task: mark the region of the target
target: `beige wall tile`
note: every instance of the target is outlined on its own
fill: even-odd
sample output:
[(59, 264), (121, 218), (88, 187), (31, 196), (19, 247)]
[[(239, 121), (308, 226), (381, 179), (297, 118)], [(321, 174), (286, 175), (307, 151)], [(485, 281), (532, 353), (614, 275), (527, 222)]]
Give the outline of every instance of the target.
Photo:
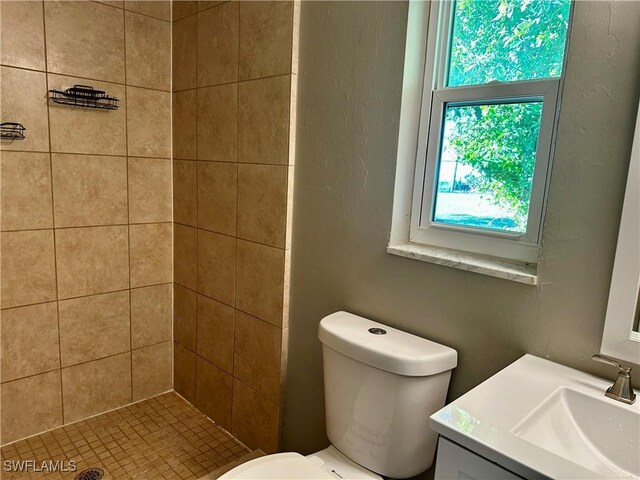
[(132, 370), (133, 392), (133, 401), (137, 401), (168, 391), (172, 389), (172, 342), (167, 342), (147, 347), (132, 351)]
[(6, 67), (0, 67), (0, 108), (3, 122), (15, 122), (20, 123), (26, 128), (24, 140), (0, 140), (0, 149), (5, 150), (36, 151), (49, 151), (49, 132), (47, 112), (47, 98), (46, 93), (47, 89), (46, 78), (44, 73)]
[(134, 223), (167, 222), (172, 221), (172, 202), (171, 198), (172, 190), (171, 168), (172, 164), (170, 159), (135, 158), (131, 156), (128, 160), (129, 206), (129, 222)]
[(1, 437), (4, 444), (62, 425), (62, 403), (60, 377), (60, 371), (55, 371), (2, 384), (0, 387), (2, 408), (1, 413)]
[(116, 155), (126, 155), (126, 108), (125, 87), (120, 85), (70, 77), (48, 74), (50, 88), (63, 91), (77, 84), (87, 84), (119, 99), (119, 110), (104, 110), (89, 108), (80, 108), (50, 103), (49, 111), (51, 130), (51, 147), (53, 152)]
[(249, 240), (274, 246), (284, 248), (285, 244), (287, 205), (287, 191), (288, 167), (284, 166), (257, 165), (249, 164), (238, 164), (238, 236)]
[(229, 373), (233, 374), (234, 326), (235, 309), (202, 295), (198, 295), (197, 304), (197, 354), (201, 356)]
[(173, 209), (174, 221), (180, 223), (193, 226), (197, 226), (197, 163), (193, 161), (174, 160), (173, 183)]
[(131, 289), (131, 342), (132, 348), (138, 348), (171, 340), (172, 336), (172, 283), (136, 289)]
[(62, 366), (68, 366), (124, 352), (130, 350), (130, 324), (129, 291), (118, 292), (60, 301), (59, 304), (60, 340), (61, 360)]
[(64, 399), (64, 422), (68, 423), (125, 405), (131, 401), (131, 354), (129, 352), (117, 355), (62, 369), (62, 387)]
[(197, 50), (197, 74), (198, 86), (207, 86), (238, 81), (238, 36), (239, 2), (228, 2), (216, 7), (198, 13), (197, 18), (198, 41)]
[(293, 1), (242, 1), (240, 5), (240, 19), (239, 74), (241, 80), (290, 73), (292, 56), (293, 18)]
[(93, 2), (72, 2), (46, 1), (45, 7), (47, 58), (48, 71), (52, 72), (112, 82), (124, 83), (125, 78), (124, 57), (124, 16), (122, 10)]
[(218, 367), (198, 356), (197, 361), (196, 390), (196, 407), (224, 429), (230, 430), (231, 426), (232, 400), (233, 377)]
[(197, 303), (197, 293), (178, 284), (174, 284), (174, 316), (173, 320), (174, 336), (174, 340), (194, 351), (196, 350), (196, 325)]
[(1, 234), (2, 254), (2, 262), (0, 263), (1, 305), (4, 308), (56, 300), (56, 284), (54, 254), (54, 241), (53, 230), (39, 230), (37, 231), (5, 232)]
[(43, 6), (41, 1), (5, 1), (0, 3), (0, 43), (2, 47), (0, 54), (0, 63), (13, 66), (38, 70), (45, 70), (44, 32), (43, 19)]
[(237, 278), (237, 308), (277, 326), (282, 326), (283, 322), (284, 266), (284, 250), (238, 239)]
[(205, 162), (200, 161), (198, 165), (198, 180), (197, 184), (198, 198), (198, 227), (233, 236), (236, 232), (236, 220), (237, 212), (236, 208), (237, 190), (237, 164), (233, 163)]
[(38, 153), (4, 152), (0, 156), (0, 202), (2, 206), (0, 210), (0, 226), (2, 230), (39, 229), (53, 227), (52, 212), (50, 158), (48, 154)]
[(58, 292), (61, 299), (125, 289), (129, 287), (127, 226), (109, 226), (101, 227), (61, 229), (56, 231), (56, 256), (57, 266)]
[(48, 303), (10, 309), (2, 311), (1, 334), (1, 362), (1, 374), (3, 382), (60, 368), (58, 333), (58, 324), (57, 307), (55, 302)]
[(127, 223), (127, 160), (123, 157), (72, 155), (52, 154), (52, 162), (54, 209), (56, 227), (103, 225), (123, 224)]
[(176, 91), (195, 88), (197, 84), (197, 16), (192, 16), (174, 23), (172, 29), (172, 90)]
[(173, 157), (180, 159), (197, 159), (196, 130), (196, 90), (188, 90), (190, 91), (177, 92), (173, 94), (172, 116), (173, 124)]
[(240, 381), (234, 379), (233, 396), (233, 415), (231, 433), (242, 442), (251, 448), (258, 448), (269, 454), (278, 451), (280, 409), (278, 405), (247, 385)]
[(178, 224), (174, 224), (174, 281), (193, 290), (197, 290), (197, 229)]
[(129, 226), (130, 238), (130, 264), (131, 286), (136, 287), (171, 282), (172, 278), (172, 224), (145, 224), (143, 225), (133, 225)]
[(290, 75), (274, 77), (239, 83), (238, 142), (238, 161), (242, 162), (287, 165), (288, 161), (289, 132)]
[(171, 94), (167, 92), (163, 92), (131, 87), (127, 87), (127, 102), (128, 154), (132, 156), (167, 158), (171, 157), (171, 110), (170, 106)]
[(184, 397), (189, 403), (195, 404), (196, 394), (196, 354), (174, 341), (174, 387), (175, 391)]
[(197, 108), (197, 126), (198, 142), (197, 147), (198, 159), (231, 162), (235, 162), (237, 158), (237, 84), (218, 86), (198, 89)]
[(124, 9), (144, 14), (159, 19), (167, 21), (171, 20), (171, 2), (167, 0), (162, 1), (150, 0), (126, 0), (124, 4)]
[(187, 16), (195, 14), (198, 10), (198, 2), (195, 0), (181, 0), (177, 1), (172, 1), (172, 7), (173, 21), (181, 19)]
[[(171, 84), (171, 24), (167, 22), (130, 12), (126, 12), (126, 64), (127, 84), (169, 91)], [(138, 2), (146, 4), (155, 2)], [(160, 2), (168, 5), (170, 2)]]
[(234, 355), (234, 376), (238, 379), (249, 385), (277, 403), (280, 399), (281, 391), (281, 363), (282, 329), (237, 310)]
[(236, 256), (236, 238), (209, 232), (204, 230), (198, 230), (198, 292), (206, 295), (229, 305), (234, 305), (235, 298)]

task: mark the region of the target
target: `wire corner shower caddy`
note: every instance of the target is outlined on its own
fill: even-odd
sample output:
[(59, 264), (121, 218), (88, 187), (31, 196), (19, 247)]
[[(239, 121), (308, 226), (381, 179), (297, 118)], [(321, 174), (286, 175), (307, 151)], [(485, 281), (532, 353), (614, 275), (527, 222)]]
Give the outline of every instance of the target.
[(2, 122), (0, 125), (0, 138), (4, 139), (13, 140), (24, 140), (25, 138), (24, 132), (26, 129), (21, 123), (11, 122)]
[(65, 105), (99, 109), (116, 110), (119, 108), (119, 99), (108, 95), (105, 91), (95, 89), (91, 86), (77, 84), (63, 91), (54, 89), (49, 90), (49, 98), (54, 103)]

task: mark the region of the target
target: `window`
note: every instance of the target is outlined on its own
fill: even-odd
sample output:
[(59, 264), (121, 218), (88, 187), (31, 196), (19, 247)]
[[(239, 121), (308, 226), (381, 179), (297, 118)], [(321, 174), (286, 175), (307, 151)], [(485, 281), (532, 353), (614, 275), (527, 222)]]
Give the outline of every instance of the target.
[(432, 3), (430, 13), (415, 163), (413, 191), (408, 238), (409, 243), (441, 247), (527, 263), (536, 263), (546, 194), (571, 6), (570, 0), (459, 0)]

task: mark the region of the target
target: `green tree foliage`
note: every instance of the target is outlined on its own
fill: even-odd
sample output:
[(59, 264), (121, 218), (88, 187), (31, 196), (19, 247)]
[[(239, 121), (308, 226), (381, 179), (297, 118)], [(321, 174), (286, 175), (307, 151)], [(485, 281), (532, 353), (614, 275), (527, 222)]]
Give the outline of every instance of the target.
[(462, 163), (470, 166), (481, 175), (470, 176), (465, 179), (472, 189), (486, 195), (495, 202), (504, 206), (513, 212), (515, 225), (510, 230), (525, 231), (534, 172), (536, 151), (542, 108), (541, 102), (448, 107), (445, 116), (445, 132), (443, 147), (443, 155), (452, 156)]
[(561, 74), (570, 6), (570, 0), (458, 0), (455, 4), (455, 11), (451, 51), (448, 86), (482, 84), (491, 81), (510, 81), (557, 77)]
[[(482, 84), (492, 81), (517, 81), (556, 77), (561, 75), (570, 7), (570, 0), (456, 0), (448, 79), (448, 87)], [(542, 107), (541, 102), (490, 105), (449, 107), (445, 116), (445, 150), (459, 161), (474, 168), (479, 174), (467, 179), (471, 188), (484, 194), (494, 202), (514, 211), (515, 230), (525, 231), (535, 163), (535, 157)]]

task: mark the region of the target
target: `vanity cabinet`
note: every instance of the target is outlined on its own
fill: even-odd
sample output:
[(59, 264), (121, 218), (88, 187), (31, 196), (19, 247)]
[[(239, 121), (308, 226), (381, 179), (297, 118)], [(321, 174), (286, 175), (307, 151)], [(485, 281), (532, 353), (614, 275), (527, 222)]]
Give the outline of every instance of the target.
[(440, 436), (438, 444), (435, 475), (435, 480), (523, 480), (521, 477), (478, 455), (452, 442), (444, 437)]

